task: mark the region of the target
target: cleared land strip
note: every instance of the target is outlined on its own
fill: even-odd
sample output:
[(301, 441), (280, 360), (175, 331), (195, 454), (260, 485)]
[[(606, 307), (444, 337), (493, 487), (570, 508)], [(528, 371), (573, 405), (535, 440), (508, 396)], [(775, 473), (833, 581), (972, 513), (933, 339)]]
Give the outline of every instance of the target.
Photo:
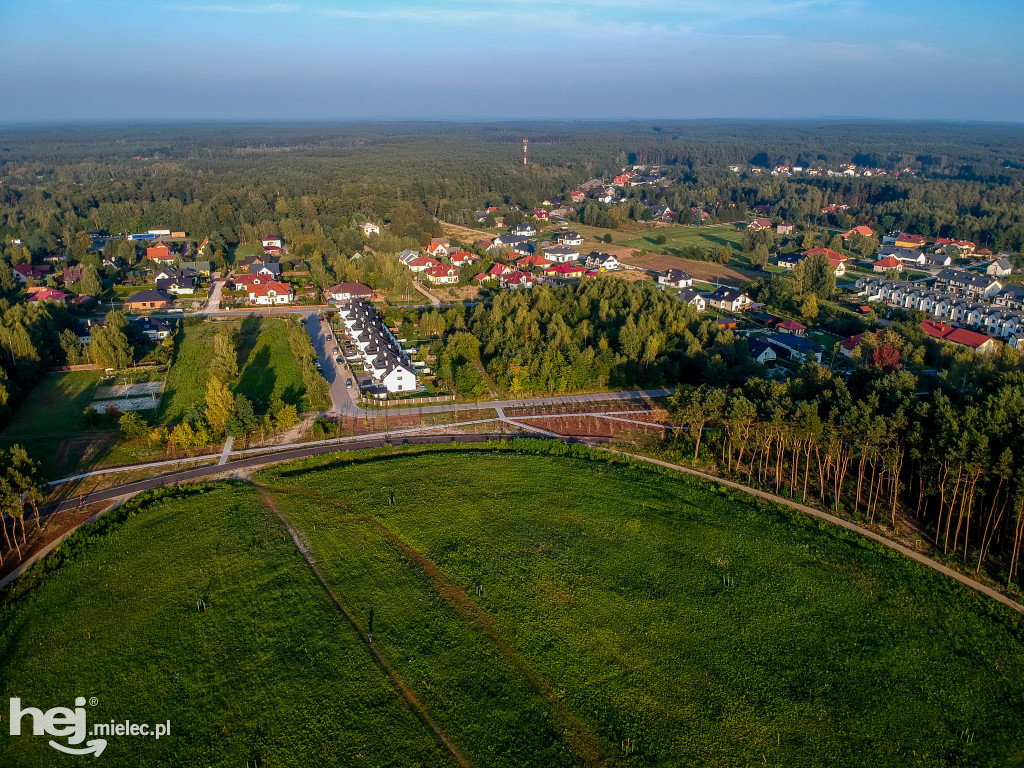
[(464, 768), (472, 768), (472, 764), (461, 754), (448, 737), (436, 724), (416, 695), (376, 649), (371, 639), (367, 636), (351, 614), (340, 601), (328, 584), (317, 565), (307, 541), (301, 534), (278, 509), (276, 503), (264, 487), (257, 486), (262, 500), (267, 507), (286, 527), (296, 547), (328, 595), (368, 648), (381, 668), (385, 672), (416, 715), (434, 734), (438, 740), (452, 756), (456, 763)]
[(508, 643), (490, 614), (471, 600), (461, 588), (449, 580), (433, 561), (407, 544), (404, 540), (376, 519), (364, 518), (393, 546), (427, 575), (434, 590), (466, 620), (479, 626), (515, 668), (520, 670), (548, 703), (562, 728), (566, 742), (575, 754), (588, 766), (600, 765), (604, 758), (604, 751), (596, 734), (563, 706), (562, 702), (546, 683)]
[(967, 576), (945, 566), (928, 557), (906, 547), (881, 535), (838, 517), (788, 499), (693, 469), (644, 456), (608, 448), (598, 447), (599, 450), (659, 466), (706, 480), (735, 489), (756, 497), (782, 505), (836, 525), (882, 544), (963, 584), (1019, 612), (1024, 613), (1024, 607), (997, 591)]

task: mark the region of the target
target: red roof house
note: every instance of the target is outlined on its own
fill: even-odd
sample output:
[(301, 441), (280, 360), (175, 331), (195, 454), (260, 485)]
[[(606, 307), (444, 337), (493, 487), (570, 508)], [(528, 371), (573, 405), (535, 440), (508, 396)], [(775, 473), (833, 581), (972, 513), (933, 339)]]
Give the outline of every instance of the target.
[(934, 338), (969, 347), (978, 351), (992, 351), (996, 345), (994, 340), (982, 334), (962, 328), (946, 325), (940, 322), (931, 320), (924, 320), (919, 326), (926, 334)]

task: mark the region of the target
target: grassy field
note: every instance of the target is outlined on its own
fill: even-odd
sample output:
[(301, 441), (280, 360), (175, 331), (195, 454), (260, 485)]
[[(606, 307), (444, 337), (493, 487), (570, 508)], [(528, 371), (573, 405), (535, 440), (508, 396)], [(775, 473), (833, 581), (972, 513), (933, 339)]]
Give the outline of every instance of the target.
[(0, 447), (6, 447), (13, 443), (21, 444), (33, 459), (38, 460), (45, 471), (53, 471), (59, 468), (74, 469), (81, 459), (93, 453), (96, 449), (90, 447), (95, 440), (112, 442), (115, 434), (113, 429), (86, 428), (84, 411), (91, 405), (101, 374), (97, 371), (74, 371), (65, 373), (48, 373), (24, 401), (17, 406), (9, 424), (0, 435)]
[[(261, 473), (277, 506), (301, 532), (326, 583), (472, 766), (635, 765), (947, 766), (1024, 764), (1024, 665), (1019, 618), (926, 568), (852, 536), (669, 474), (581, 459), (476, 451), (450, 451), (384, 458), (326, 457)], [(148, 508), (0, 614), (0, 698), (16, 691), (35, 706), (58, 706), (75, 695), (97, 695), (104, 718), (175, 722), (176, 736), (165, 742), (113, 740), (104, 761), (110, 765), (235, 765), (258, 758), (260, 766), (442, 764), (430, 733), (411, 716), (254, 493), (239, 487)], [(1, 744), (0, 765), (52, 765), (46, 742), (24, 738)]]
[[(141, 723), (172, 722), (169, 739), (112, 737), (101, 759), (106, 766), (310, 766), (314, 765), (447, 766), (451, 763), (405, 704), (287, 538), (282, 525), (262, 507), (253, 488), (217, 490), (183, 500), (158, 502), (89, 549), (88, 555), (62, 569), (0, 616), (0, 696), (21, 695), (26, 706), (71, 706), (75, 695), (96, 696), (99, 704), (89, 711), (90, 722), (129, 719)], [(63, 759), (43, 738), (8, 738), (6, 724), (0, 742), (0, 766), (52, 767)]]
[[(276, 399), (299, 406), (305, 391), (301, 371), (288, 343), (286, 320), (271, 318), (248, 318), (229, 322), (238, 332), (239, 378), (233, 388), (252, 400), (257, 411), (261, 413)], [(160, 418), (162, 424), (176, 423), (192, 408), (204, 404), (210, 364), (213, 356), (213, 338), (223, 326), (222, 322), (207, 323), (185, 327), (178, 342), (175, 359), (168, 376)]]
[[(427, 584), (416, 599), (375, 575), (369, 565), (393, 556), (373, 531), (380, 525), (431, 561), (494, 620), (509, 643), (596, 735), (610, 756), (627, 737), (641, 746), (630, 762), (645, 765), (753, 765), (762, 759), (773, 765), (941, 765), (978, 759), (979, 764), (1020, 764), (1024, 711), (1010, 704), (1024, 694), (1024, 651), (1005, 625), (980, 611), (980, 602), (921, 566), (731, 499), (725, 494), (653, 473), (565, 459), (472, 455), (391, 459), (349, 468), (283, 477), (279, 503), (305, 531), (332, 583), (352, 601), (372, 599), (378, 607), (379, 641), (410, 676), (428, 675), (428, 690), (457, 689), (459, 670), (430, 664), (422, 656), (429, 650), (406, 634), (410, 614), (428, 622), (434, 597)], [(986, 736), (968, 747), (957, 735), (964, 728)]]

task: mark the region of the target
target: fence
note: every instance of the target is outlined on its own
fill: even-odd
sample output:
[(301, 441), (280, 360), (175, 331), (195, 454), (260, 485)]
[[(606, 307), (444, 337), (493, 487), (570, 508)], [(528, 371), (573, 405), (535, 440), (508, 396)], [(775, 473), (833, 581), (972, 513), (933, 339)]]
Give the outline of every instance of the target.
[(418, 405), (445, 402), (450, 402), (455, 400), (455, 395), (449, 394), (430, 397), (380, 399), (374, 397), (370, 397), (360, 394), (360, 400), (365, 403), (380, 405), (386, 404), (403, 405)]

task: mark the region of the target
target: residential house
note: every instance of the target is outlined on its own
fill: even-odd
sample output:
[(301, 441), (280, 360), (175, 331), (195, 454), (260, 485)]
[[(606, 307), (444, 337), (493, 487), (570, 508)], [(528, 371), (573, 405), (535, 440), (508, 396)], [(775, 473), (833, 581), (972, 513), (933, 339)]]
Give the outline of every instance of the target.
[(574, 213), (574, 209), (564, 206), (559, 206), (559, 207), (552, 209), (549, 216), (553, 219), (567, 220)]
[(975, 253), (976, 245), (973, 241), (963, 240), (958, 240), (947, 238), (938, 238), (934, 244), (936, 248), (951, 248), (963, 254), (970, 254)]
[(377, 384), (387, 392), (413, 392), (419, 387), (414, 368), (406, 353), (371, 305), (357, 298), (339, 306), (339, 314), (365, 366)]
[(795, 230), (795, 225), (789, 222), (782, 222), (776, 226), (776, 231), (778, 235), (784, 236), (793, 234)]
[(882, 245), (894, 245), (898, 247), (913, 248), (923, 248), (925, 244), (925, 239), (920, 235), (899, 232), (886, 235), (882, 238)]
[(294, 290), (290, 284), (271, 280), (264, 284), (250, 286), (248, 292), (249, 301), (258, 305), (272, 305), (289, 304), (294, 300)]
[(174, 296), (162, 290), (154, 290), (150, 289), (141, 291), (134, 294), (126, 300), (125, 306), (128, 311), (137, 311), (159, 309), (165, 309), (171, 306), (174, 300)]
[(213, 270), (213, 266), (211, 262), (207, 260), (197, 261), (182, 262), (180, 265), (180, 269), (187, 272), (190, 271), (206, 277), (210, 276)]
[(502, 263), (494, 263), (487, 272), (488, 279), (499, 278), (503, 275), (508, 274), (514, 271), (509, 265)]
[(654, 219), (665, 221), (673, 219), (677, 214), (670, 208), (666, 206), (660, 205), (658, 206), (654, 206), (651, 210)]
[(1012, 263), (1004, 257), (999, 257), (986, 266), (986, 275), (997, 277), (1005, 277), (1011, 275), (1013, 271)]
[(545, 248), (543, 252), (545, 258), (556, 263), (561, 263), (577, 261), (581, 258), (581, 254), (574, 249), (560, 246)]
[(738, 289), (726, 286), (722, 286), (712, 293), (707, 299), (709, 304), (713, 307), (721, 310), (734, 312), (741, 311), (750, 306), (754, 302), (744, 293)]
[(693, 279), (691, 275), (679, 269), (670, 269), (658, 276), (658, 283), (662, 285), (678, 288), (690, 288), (693, 284)]
[(972, 348), (977, 352), (990, 352), (996, 349), (996, 341), (980, 333), (930, 320), (924, 320), (919, 326), (925, 334), (934, 338)]
[(453, 266), (460, 267), (474, 263), (478, 257), (474, 254), (461, 249), (449, 255), (449, 261)]
[(532, 288), (534, 284), (534, 279), (532, 275), (528, 273), (520, 271), (513, 271), (503, 274), (499, 278), (499, 284), (501, 288), (507, 289)]
[(560, 263), (556, 264), (552, 264), (544, 268), (543, 272), (544, 276), (560, 278), (577, 278), (582, 277), (585, 273), (586, 269), (578, 264), (570, 263)]
[(767, 342), (759, 337), (752, 337), (748, 339), (748, 348), (751, 356), (758, 362), (765, 365), (769, 365), (777, 359), (777, 355), (775, 349)]
[(327, 295), (329, 300), (337, 302), (346, 302), (352, 299), (369, 299), (373, 294), (373, 289), (359, 282), (344, 282), (333, 286), (327, 290)]
[(276, 252), (282, 250), (284, 247), (284, 242), (282, 237), (278, 236), (269, 236), (261, 238), (261, 243), (265, 252)]
[(869, 227), (865, 225), (860, 225), (849, 230), (841, 235), (842, 239), (845, 241), (849, 241), (852, 237), (857, 236), (866, 237), (870, 238), (875, 236), (875, 232)]
[(516, 268), (521, 270), (528, 271), (535, 267), (543, 268), (551, 265), (553, 262), (538, 254), (532, 254), (516, 260)]
[(146, 249), (146, 259), (156, 262), (166, 264), (173, 263), (178, 257), (172, 252), (166, 244), (161, 243)]
[(586, 198), (585, 193), (579, 190), (571, 192), (570, 197), (573, 203), (579, 203), (583, 202)]
[(779, 330), (793, 335), (802, 336), (806, 333), (807, 327), (800, 323), (793, 320), (788, 319), (778, 323), (774, 326)]
[(415, 273), (424, 272), (440, 265), (441, 263), (438, 259), (432, 258), (429, 256), (424, 255), (418, 257), (408, 264), (409, 270)]
[(253, 265), (250, 269), (250, 273), (264, 275), (274, 278), (280, 275), (282, 270), (280, 262), (267, 262), (260, 265)]
[(950, 254), (946, 252), (938, 252), (930, 255), (926, 258), (925, 266), (929, 268), (939, 268), (939, 269), (951, 266), (952, 262), (952, 258)]
[(883, 246), (879, 248), (878, 255), (879, 258), (891, 257), (899, 259), (905, 265), (911, 267), (924, 267), (927, 261), (927, 256), (922, 250), (893, 246)]
[(84, 274), (84, 267), (66, 267), (63, 271), (63, 283), (67, 288), (81, 282)]
[(707, 301), (703, 295), (692, 290), (682, 290), (677, 295), (681, 302), (693, 306), (699, 312), (705, 312), (707, 305)]
[(751, 231), (758, 231), (770, 229), (773, 227), (772, 222), (766, 218), (755, 218), (746, 228)]
[(434, 285), (454, 285), (458, 283), (459, 279), (459, 272), (456, 267), (449, 265), (439, 265), (426, 270), (426, 277), (429, 282)]
[(562, 246), (578, 246), (584, 244), (584, 237), (577, 232), (573, 231), (563, 230), (556, 235), (554, 240)]
[(770, 334), (764, 339), (774, 350), (778, 358), (790, 360), (797, 363), (807, 362), (812, 360), (818, 364), (822, 363), (822, 353), (826, 351), (824, 347), (801, 336), (790, 334)]
[(609, 254), (597, 252), (592, 252), (585, 258), (585, 266), (590, 270), (596, 270), (601, 272), (619, 270), (621, 266), (616, 256)]
[(380, 228), (377, 224), (370, 222), (362, 222), (360, 225), (361, 230), (365, 236), (374, 235), (380, 234)]
[(32, 293), (27, 300), (30, 303), (41, 303), (47, 301), (55, 302), (62, 305), (66, 305), (69, 299), (73, 298), (73, 295), (62, 290), (47, 288), (43, 288)]
[(164, 291), (178, 295), (191, 295), (195, 293), (196, 287), (195, 279), (190, 276), (184, 276), (180, 277), (172, 277), (156, 280), (155, 286), (157, 290)]
[(134, 320), (135, 325), (152, 341), (161, 341), (167, 338), (173, 332), (170, 324), (158, 318), (146, 317), (138, 318)]
[(398, 260), (407, 266), (419, 256), (419, 252), (414, 250), (406, 249), (397, 254)]
[(936, 275), (935, 284), (936, 289), (975, 301), (990, 298), (1000, 292), (1003, 287), (1001, 283), (990, 275), (981, 275), (954, 269), (944, 269)]
[(509, 233), (514, 236), (525, 237), (532, 237), (538, 235), (538, 230), (536, 226), (529, 222), (526, 222), (515, 225), (509, 229)]
[(895, 257), (890, 256), (882, 258), (872, 264), (873, 272), (882, 273), (892, 270), (899, 272), (903, 271), (904, 266), (902, 261)]
[(549, 219), (549, 215), (548, 211), (542, 208), (534, 208), (531, 213), (534, 218), (545, 221)]

